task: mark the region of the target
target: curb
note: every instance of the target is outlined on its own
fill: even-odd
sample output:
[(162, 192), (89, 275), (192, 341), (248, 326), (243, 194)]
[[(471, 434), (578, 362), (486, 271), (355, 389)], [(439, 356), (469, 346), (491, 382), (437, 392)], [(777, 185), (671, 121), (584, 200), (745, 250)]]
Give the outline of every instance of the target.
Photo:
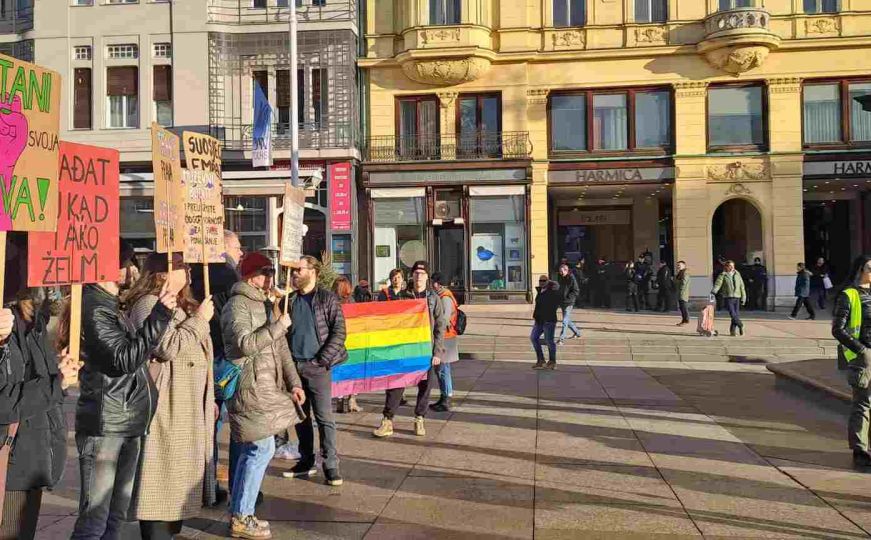
[(777, 376), (790, 380), (803, 386), (823, 393), (837, 400), (848, 404), (852, 403), (852, 396), (848, 393), (806, 376), (798, 372), (783, 364), (769, 364), (765, 367)]

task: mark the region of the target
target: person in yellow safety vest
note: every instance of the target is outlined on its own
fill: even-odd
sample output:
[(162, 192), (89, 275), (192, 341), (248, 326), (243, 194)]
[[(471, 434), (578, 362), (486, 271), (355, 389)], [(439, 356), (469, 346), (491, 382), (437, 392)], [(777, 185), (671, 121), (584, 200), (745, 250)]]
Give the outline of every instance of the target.
[(871, 256), (866, 255), (856, 258), (843, 290), (837, 295), (832, 330), (832, 334), (840, 344), (838, 350), (838, 368), (848, 370), (847, 378), (852, 390), (853, 399), (848, 424), (848, 441), (853, 453), (853, 466), (860, 469), (871, 469), (871, 453), (869, 453), (869, 430), (871, 406), (871, 390), (868, 385), (871, 381)]

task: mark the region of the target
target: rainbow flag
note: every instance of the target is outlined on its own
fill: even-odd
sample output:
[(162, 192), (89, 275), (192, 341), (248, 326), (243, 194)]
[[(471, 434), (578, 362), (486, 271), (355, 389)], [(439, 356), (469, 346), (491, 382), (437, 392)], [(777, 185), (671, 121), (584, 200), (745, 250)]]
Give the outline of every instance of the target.
[(428, 307), (425, 299), (351, 304), (343, 305), (347, 333), (346, 346), (349, 356), (348, 360), (332, 370), (332, 395), (336, 397), (413, 386), (426, 378), (432, 360), (432, 341)]

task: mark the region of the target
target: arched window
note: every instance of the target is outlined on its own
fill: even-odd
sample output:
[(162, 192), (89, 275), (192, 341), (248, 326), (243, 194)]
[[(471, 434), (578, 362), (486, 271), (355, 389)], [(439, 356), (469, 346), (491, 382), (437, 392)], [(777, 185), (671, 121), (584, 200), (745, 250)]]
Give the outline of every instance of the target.
[(585, 0), (553, 0), (553, 27), (575, 27), (584, 25), (586, 16), (585, 4)]

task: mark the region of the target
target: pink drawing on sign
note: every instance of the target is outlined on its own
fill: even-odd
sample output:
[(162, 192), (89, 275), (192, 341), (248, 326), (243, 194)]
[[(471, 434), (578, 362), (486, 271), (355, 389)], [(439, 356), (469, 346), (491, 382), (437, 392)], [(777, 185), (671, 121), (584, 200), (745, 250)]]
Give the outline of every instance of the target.
[[(11, 188), (12, 180), (16, 163), (26, 147), (28, 131), (28, 122), (26, 117), (22, 112), (21, 98), (17, 94), (10, 103), (8, 95), (4, 98), (0, 95), (0, 175), (4, 183), (4, 193), (8, 193)], [(0, 231), (11, 230), (12, 220), (7, 209), (3, 209), (0, 204)]]

